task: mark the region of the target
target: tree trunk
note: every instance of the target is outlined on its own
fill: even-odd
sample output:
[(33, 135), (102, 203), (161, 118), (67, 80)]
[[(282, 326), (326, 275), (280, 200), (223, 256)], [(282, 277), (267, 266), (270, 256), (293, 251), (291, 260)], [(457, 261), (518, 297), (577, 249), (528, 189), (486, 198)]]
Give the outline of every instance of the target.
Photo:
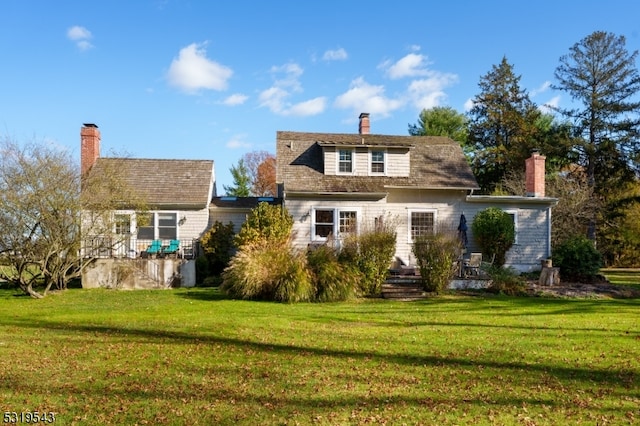
[(556, 267), (544, 267), (541, 271), (539, 282), (540, 285), (551, 286), (560, 284), (560, 268)]

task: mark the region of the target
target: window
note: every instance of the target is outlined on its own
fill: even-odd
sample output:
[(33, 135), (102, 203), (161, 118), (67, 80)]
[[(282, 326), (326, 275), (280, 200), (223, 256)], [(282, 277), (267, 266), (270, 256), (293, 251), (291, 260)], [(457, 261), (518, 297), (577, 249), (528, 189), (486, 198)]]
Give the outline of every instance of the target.
[(342, 238), (348, 234), (357, 232), (357, 211), (351, 210), (343, 210), (332, 208), (320, 208), (314, 210), (312, 228), (312, 240), (325, 240), (331, 235), (337, 238)]
[(338, 172), (340, 173), (351, 174), (353, 171), (353, 151), (344, 149), (343, 150), (339, 150), (338, 155)]
[(385, 174), (385, 151), (371, 151), (371, 174)]
[(137, 235), (138, 239), (147, 239), (151, 240), (155, 238), (154, 229), (154, 213), (141, 213), (136, 216), (138, 230)]
[(417, 238), (423, 236), (435, 234), (435, 228), (436, 210), (409, 210), (409, 241), (412, 242)]
[(314, 226), (315, 236), (324, 239), (328, 237), (333, 231), (334, 225), (334, 213), (333, 209), (327, 210), (319, 210), (315, 210), (315, 224)]
[(115, 230), (115, 235), (127, 235), (131, 233), (131, 216), (128, 214), (115, 214), (114, 220)]
[(356, 232), (357, 221), (356, 220), (357, 216), (355, 211), (339, 211), (339, 230), (338, 234), (342, 236), (348, 234)]
[(177, 239), (177, 213), (162, 213), (157, 213), (158, 217), (158, 237), (161, 239)]
[(138, 230), (137, 235), (138, 239), (144, 239), (148, 240), (159, 239), (163, 239), (168, 240), (173, 239), (177, 239), (177, 213), (165, 212), (158, 212), (154, 213), (142, 213), (137, 215), (137, 226)]

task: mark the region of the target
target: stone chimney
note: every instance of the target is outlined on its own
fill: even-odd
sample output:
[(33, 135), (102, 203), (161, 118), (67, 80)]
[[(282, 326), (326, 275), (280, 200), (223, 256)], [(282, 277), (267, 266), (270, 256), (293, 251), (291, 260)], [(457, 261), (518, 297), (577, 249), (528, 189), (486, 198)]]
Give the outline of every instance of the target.
[(370, 132), (370, 128), (369, 113), (361, 113), (359, 117), (360, 120), (359, 125), (359, 134), (369, 134)]
[(84, 123), (81, 129), (81, 174), (84, 176), (91, 168), (99, 157), (100, 155), (100, 141), (101, 139), (100, 132), (97, 125), (90, 123)]
[(546, 157), (539, 154), (537, 150), (532, 152), (532, 156), (525, 160), (525, 170), (526, 192), (526, 197), (545, 197), (545, 163)]

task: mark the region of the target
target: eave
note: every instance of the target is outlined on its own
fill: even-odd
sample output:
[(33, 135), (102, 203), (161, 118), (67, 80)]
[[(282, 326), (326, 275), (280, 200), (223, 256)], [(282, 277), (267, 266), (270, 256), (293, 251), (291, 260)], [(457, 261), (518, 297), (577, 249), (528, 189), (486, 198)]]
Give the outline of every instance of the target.
[(550, 197), (535, 197), (513, 196), (500, 196), (478, 195), (470, 195), (466, 197), (466, 202), (473, 203), (518, 204), (522, 205), (524, 204), (535, 205), (533, 204), (554, 206), (558, 204), (559, 199)]

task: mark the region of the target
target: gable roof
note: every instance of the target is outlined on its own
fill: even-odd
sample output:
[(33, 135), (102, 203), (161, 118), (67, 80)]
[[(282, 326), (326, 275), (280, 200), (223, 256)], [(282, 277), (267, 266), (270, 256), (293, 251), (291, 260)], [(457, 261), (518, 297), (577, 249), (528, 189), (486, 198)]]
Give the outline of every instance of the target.
[(214, 183), (214, 162), (210, 160), (143, 159), (101, 157), (97, 160), (91, 171), (99, 173), (102, 171), (113, 170), (118, 174), (118, 179), (122, 179), (123, 183), (131, 188), (152, 208), (166, 209), (173, 208), (201, 209), (207, 207), (213, 194)]
[[(361, 192), (378, 193), (385, 192), (387, 187), (427, 188), (432, 189), (480, 189), (458, 143), (446, 137), (418, 136), (397, 136), (362, 134), (305, 133), (301, 132), (278, 131), (276, 144), (277, 174), (276, 181), (283, 186), (284, 191), (293, 192)], [(363, 147), (384, 147), (410, 150), (410, 170), (408, 177), (324, 175), (323, 150), (326, 146)]]

